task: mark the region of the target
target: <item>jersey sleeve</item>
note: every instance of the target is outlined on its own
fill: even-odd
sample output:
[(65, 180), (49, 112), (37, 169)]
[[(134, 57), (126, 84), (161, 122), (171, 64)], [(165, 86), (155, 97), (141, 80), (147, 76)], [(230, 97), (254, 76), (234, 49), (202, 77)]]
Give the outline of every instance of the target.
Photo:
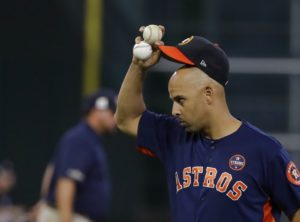
[(71, 179), (77, 182), (82, 182), (85, 180), (87, 172), (92, 163), (93, 157), (92, 159), (93, 154), (87, 148), (89, 145), (88, 141), (79, 140), (75, 138), (70, 138), (61, 142), (59, 150), (56, 155), (58, 155), (56, 159), (55, 168), (58, 177), (66, 177)]
[(272, 160), (269, 165), (269, 172), (270, 176), (269, 185), (271, 197), (271, 200), (277, 204), (286, 214), (290, 219), (299, 208), (300, 210), (300, 175), (299, 171), (296, 166), (296, 165), (291, 159), (288, 154), (286, 150), (282, 149), (275, 156)]
[(170, 116), (159, 114), (154, 113), (149, 111), (145, 111), (142, 116), (139, 123), (138, 130), (137, 145), (139, 151), (147, 155), (159, 157), (160, 159), (164, 159), (167, 155), (167, 153), (171, 151), (172, 147), (172, 143), (178, 138), (177, 136), (180, 130), (180, 127), (178, 123), (175, 118)]

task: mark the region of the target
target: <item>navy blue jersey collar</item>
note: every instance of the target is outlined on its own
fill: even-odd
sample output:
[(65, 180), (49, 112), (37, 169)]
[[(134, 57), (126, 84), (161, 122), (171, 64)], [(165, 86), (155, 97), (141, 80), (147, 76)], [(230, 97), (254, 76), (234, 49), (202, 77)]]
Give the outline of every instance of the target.
[(247, 123), (246, 123), (243, 121), (239, 119), (241, 122), (241, 124), (237, 130), (230, 134), (218, 139), (212, 139), (205, 137), (204, 136), (200, 134), (200, 137), (204, 142), (209, 144), (210, 143), (214, 143), (222, 141), (233, 138), (234, 137), (238, 136)]

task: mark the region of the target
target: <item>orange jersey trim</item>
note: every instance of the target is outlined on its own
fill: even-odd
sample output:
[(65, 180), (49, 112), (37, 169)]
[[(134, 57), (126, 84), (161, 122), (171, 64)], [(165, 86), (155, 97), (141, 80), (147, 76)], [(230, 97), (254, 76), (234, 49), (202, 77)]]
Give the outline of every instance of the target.
[(263, 209), (263, 222), (276, 222), (275, 219), (272, 214), (272, 206), (270, 200), (269, 200), (264, 204)]
[(153, 157), (157, 157), (155, 153), (144, 147), (137, 147), (138, 152), (139, 152), (145, 155)]

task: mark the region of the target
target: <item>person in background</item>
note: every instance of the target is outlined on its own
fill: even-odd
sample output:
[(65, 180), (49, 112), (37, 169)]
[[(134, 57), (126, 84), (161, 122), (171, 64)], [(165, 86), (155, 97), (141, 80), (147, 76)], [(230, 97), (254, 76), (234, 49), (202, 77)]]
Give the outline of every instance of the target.
[(65, 133), (60, 140), (50, 163), (46, 168), (42, 184), (41, 194), (43, 200), (40, 205), (37, 215), (37, 222), (100, 222), (104, 221), (108, 213), (111, 200), (111, 189), (106, 155), (104, 147), (102, 142), (102, 138), (105, 134), (114, 132), (116, 128), (114, 118), (114, 114), (116, 107), (116, 95), (113, 91), (106, 89), (102, 89), (84, 99), (82, 107), (83, 118), (79, 123)]
[(13, 164), (9, 161), (2, 161), (0, 164), (0, 207), (5, 207), (12, 206), (13, 203), (9, 193), (12, 189), (14, 186), (16, 182), (16, 177)]

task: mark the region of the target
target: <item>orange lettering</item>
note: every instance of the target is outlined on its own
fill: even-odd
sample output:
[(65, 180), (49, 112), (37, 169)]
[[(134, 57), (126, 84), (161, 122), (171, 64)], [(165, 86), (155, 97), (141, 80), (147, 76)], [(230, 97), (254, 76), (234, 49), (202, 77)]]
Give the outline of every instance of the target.
[(226, 172), (223, 172), (217, 182), (216, 188), (219, 192), (223, 193), (227, 190), (230, 183), (232, 179), (232, 175)]
[(191, 167), (187, 167), (183, 169), (183, 181), (184, 179), (183, 184), (183, 188), (186, 188), (190, 186), (191, 184), (191, 177), (190, 175), (191, 171)]
[(245, 185), (242, 181), (238, 181), (233, 185), (232, 190), (228, 191), (228, 193), (226, 195), (234, 201), (236, 201), (242, 196), (242, 192), (243, 192), (247, 189), (247, 185)]
[(203, 173), (203, 167), (197, 166), (198, 167), (193, 167), (192, 170), (192, 174), (194, 174), (194, 179), (193, 186), (197, 187), (198, 185), (199, 187), (199, 174), (202, 173)]
[(206, 169), (205, 179), (204, 177), (203, 187), (214, 188), (215, 186), (214, 181), (216, 177), (217, 173), (217, 169), (216, 168), (208, 167)]
[(179, 173), (175, 172), (176, 187), (177, 192), (179, 192), (182, 188), (182, 184), (181, 186), (179, 179), (178, 174)]

